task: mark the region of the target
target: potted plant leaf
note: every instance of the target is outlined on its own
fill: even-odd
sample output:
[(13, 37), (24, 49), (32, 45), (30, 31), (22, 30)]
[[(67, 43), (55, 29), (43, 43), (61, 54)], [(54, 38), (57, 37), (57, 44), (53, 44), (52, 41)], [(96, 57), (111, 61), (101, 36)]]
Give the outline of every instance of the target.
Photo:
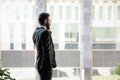
[[(116, 74), (120, 76), (120, 64), (118, 64), (117, 68), (115, 72), (116, 72)], [(119, 78), (118, 80), (120, 80)]]
[(16, 80), (13, 78), (11, 78), (10, 73), (8, 70), (10, 69), (4, 69), (0, 68), (0, 80)]
[(10, 76), (10, 72), (8, 70), (10, 69), (2, 68), (1, 66), (3, 62), (4, 61), (0, 60), (0, 80), (17, 80), (15, 79)]

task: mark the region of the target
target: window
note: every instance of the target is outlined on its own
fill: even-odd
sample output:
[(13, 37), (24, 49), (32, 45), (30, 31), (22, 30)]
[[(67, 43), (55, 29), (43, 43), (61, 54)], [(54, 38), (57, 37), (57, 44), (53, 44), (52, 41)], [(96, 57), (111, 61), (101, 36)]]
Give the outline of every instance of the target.
[(60, 34), (60, 26), (59, 25), (61, 24), (57, 23), (52, 23), (51, 27), (52, 25), (51, 29), (54, 34), (52, 34), (52, 36), (54, 44), (55, 49), (58, 49), (59, 48), (59, 44)]
[(103, 19), (102, 18), (102, 12), (103, 14), (102, 9), (103, 9), (102, 6), (100, 6), (99, 11), (100, 11), (99, 14), (99, 20)]
[(119, 21), (120, 19), (120, 6), (118, 6), (118, 14), (117, 17)]
[(65, 49), (78, 49), (79, 36), (79, 32), (77, 31), (79, 31), (78, 26), (78, 24), (76, 23), (66, 23), (65, 28)]
[(116, 36), (115, 32), (115, 28), (113, 27), (105, 27), (104, 30), (104, 38), (108, 39), (112, 39), (115, 38), (115, 34)]
[(14, 41), (14, 23), (10, 23), (9, 25), (10, 29), (9, 27), (10, 37), (10, 42), (13, 43)]
[(79, 7), (75, 7), (75, 20), (78, 20), (79, 18)]
[(26, 49), (26, 43), (22, 43), (22, 49)]
[(112, 7), (110, 5), (108, 8), (108, 20), (111, 20), (111, 15), (112, 17), (111, 13), (113, 13), (111, 11)]
[(10, 43), (10, 49), (14, 49), (14, 43)]
[(35, 6), (32, 6), (32, 16), (34, 20), (36, 18), (36, 14), (34, 13), (36, 13), (36, 9)]
[(22, 30), (21, 28), (22, 32), (21, 30), (22, 34), (21, 32), (22, 36), (21, 38), (22, 40), (22, 45), (21, 43), (22, 49), (26, 49), (26, 24), (24, 23), (21, 24)]
[[(23, 9), (23, 13), (24, 17), (23, 15), (24, 19), (28, 19), (28, 17), (30, 13), (29, 8), (29, 6), (24, 4)], [(29, 13), (28, 14), (28, 12), (29, 12)]]
[(65, 38), (66, 40), (64, 41), (69, 42), (78, 42), (79, 40), (79, 33), (78, 24), (76, 23), (66, 23), (65, 28)]
[(63, 16), (62, 11), (62, 6), (59, 6), (59, 11), (58, 15), (59, 19), (62, 19), (62, 14)]
[(21, 9), (20, 5), (17, 5), (16, 3), (15, 10), (15, 15), (17, 20), (18, 20), (22, 17), (21, 16), (20, 13), (21, 15), (20, 11), (21, 13), (20, 9)]
[(66, 19), (69, 20), (71, 19), (71, 6), (66, 6)]
[[(7, 16), (11, 16), (10, 12), (11, 8), (10, 5), (7, 5), (5, 6), (6, 10), (6, 14)], [(8, 19), (10, 18), (8, 17), (7, 17)]]
[(26, 43), (26, 24), (24, 23), (21, 24), (22, 30), (21, 28), (22, 32), (21, 30), (22, 34), (21, 32), (22, 36), (22, 43)]
[(78, 43), (66, 43), (65, 45), (65, 49), (78, 49)]
[(54, 6), (50, 6), (50, 10), (49, 8), (50, 12), (50, 15), (51, 19), (54, 19), (54, 15), (53, 17), (54, 13)]
[(93, 44), (93, 49), (116, 49), (116, 44)]
[(76, 32), (72, 33), (70, 32), (66, 32), (65, 34), (66, 42), (78, 42), (78, 33)]
[(115, 36), (117, 33), (116, 28), (112, 27), (94, 27), (93, 30), (93, 36), (94, 40), (93, 38), (94, 42), (110, 42), (113, 41), (111, 42), (115, 41)]

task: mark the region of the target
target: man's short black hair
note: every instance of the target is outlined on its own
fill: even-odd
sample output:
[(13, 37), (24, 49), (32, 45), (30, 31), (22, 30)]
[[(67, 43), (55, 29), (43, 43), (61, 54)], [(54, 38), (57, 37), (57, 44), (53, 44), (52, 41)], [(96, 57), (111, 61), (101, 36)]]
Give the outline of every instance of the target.
[(48, 18), (49, 17), (49, 13), (42, 13), (39, 15), (38, 22), (39, 20), (39, 24), (43, 25), (44, 24), (44, 20)]

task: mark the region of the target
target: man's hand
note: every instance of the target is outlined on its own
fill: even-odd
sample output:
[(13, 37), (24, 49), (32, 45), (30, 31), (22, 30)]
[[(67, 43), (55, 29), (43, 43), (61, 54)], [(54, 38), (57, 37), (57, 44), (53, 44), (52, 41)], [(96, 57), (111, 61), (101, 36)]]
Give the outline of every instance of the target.
[(46, 25), (47, 30), (50, 30), (50, 24), (48, 22)]

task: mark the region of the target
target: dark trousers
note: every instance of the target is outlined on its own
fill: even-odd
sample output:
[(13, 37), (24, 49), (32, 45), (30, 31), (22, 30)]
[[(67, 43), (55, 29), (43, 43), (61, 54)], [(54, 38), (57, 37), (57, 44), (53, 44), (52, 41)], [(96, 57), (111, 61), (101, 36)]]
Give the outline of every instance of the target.
[(40, 76), (40, 80), (52, 80), (52, 70), (50, 71), (42, 70), (38, 70), (39, 76)]

